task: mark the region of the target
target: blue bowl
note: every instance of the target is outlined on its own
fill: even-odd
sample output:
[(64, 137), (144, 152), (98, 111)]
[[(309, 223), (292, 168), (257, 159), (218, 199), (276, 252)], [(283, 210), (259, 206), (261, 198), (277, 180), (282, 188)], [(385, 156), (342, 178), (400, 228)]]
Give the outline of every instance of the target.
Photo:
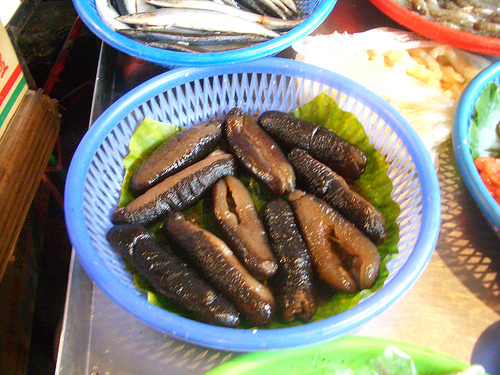
[(500, 207), (488, 191), (481, 178), (474, 163), (470, 150), (469, 131), (474, 110), (477, 101), (485, 87), (490, 83), (495, 82), (498, 86), (500, 83), (500, 61), (486, 68), (475, 77), (464, 90), (458, 103), (454, 116), (452, 137), (454, 150), (459, 168), (465, 183), (468, 189), (490, 225), (496, 234), (500, 237)]
[[(266, 58), (251, 62), (204, 68), (178, 68), (160, 75), (137, 87), (119, 99), (100, 116), (85, 135), (75, 153), (68, 172), (65, 193), (65, 211), (68, 233), (81, 265), (98, 287), (114, 301), (155, 329), (179, 340), (214, 349), (234, 351), (254, 351), (297, 347), (322, 342), (346, 333), (379, 314), (407, 292), (423, 272), (434, 250), (440, 227), (440, 194), (437, 173), (428, 153), (416, 132), (389, 103), (362, 86), (340, 75), (297, 61), (279, 58)], [(110, 246), (105, 237), (111, 225), (111, 215), (119, 200), (124, 170), (123, 159), (127, 156), (130, 137), (145, 117), (184, 126), (222, 116), (234, 107), (240, 107), (248, 113), (256, 113), (271, 109), (289, 112), (313, 99), (321, 92), (325, 92), (335, 100), (341, 109), (351, 112), (360, 120), (373, 146), (380, 150), (389, 165), (388, 175), (394, 186), (392, 198), (402, 208), (397, 221), (400, 231), (399, 252), (387, 265), (389, 274), (383, 287), (351, 309), (322, 320), (298, 326), (276, 329), (239, 329), (219, 327), (181, 317), (148, 302), (146, 295), (137, 289), (122, 259)]]
[(124, 53), (162, 65), (171, 67), (192, 66), (208, 66), (237, 63), (275, 55), (290, 46), (298, 40), (314, 31), (328, 16), (338, 0), (301, 0), (297, 2), (297, 7), (308, 15), (306, 19), (293, 29), (274, 39), (251, 46), (229, 51), (205, 53), (192, 53), (163, 50), (142, 44), (120, 34), (107, 25), (101, 18), (96, 9), (94, 0), (72, 0), (75, 8), (84, 23), (92, 32), (109, 45)]

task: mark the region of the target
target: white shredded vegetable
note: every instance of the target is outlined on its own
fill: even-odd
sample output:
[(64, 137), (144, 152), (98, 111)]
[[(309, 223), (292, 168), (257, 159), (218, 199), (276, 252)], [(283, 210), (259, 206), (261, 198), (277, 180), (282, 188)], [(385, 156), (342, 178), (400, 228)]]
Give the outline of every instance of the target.
[(377, 28), (366, 32), (353, 34), (343, 33), (309, 36), (295, 43), (292, 48), (298, 53), (295, 59), (333, 71), (356, 81), (390, 102), (406, 119), (418, 133), (436, 166), (442, 145), (451, 138), (452, 123), (456, 105), (464, 88), (477, 73), (490, 64), (489, 60), (424, 38), (415, 33), (385, 28)]

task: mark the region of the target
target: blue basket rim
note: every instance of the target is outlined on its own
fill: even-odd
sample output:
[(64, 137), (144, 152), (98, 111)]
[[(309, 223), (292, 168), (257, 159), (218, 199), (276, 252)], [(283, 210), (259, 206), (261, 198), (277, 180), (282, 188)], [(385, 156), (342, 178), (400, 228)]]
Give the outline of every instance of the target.
[[(344, 334), (377, 315), (405, 294), (420, 276), (428, 263), (435, 247), (439, 233), (441, 209), (439, 185), (436, 170), (425, 147), (413, 128), (388, 102), (359, 84), (341, 75), (293, 60), (278, 58), (265, 58), (254, 61), (226, 66), (196, 68), (178, 68), (155, 77), (135, 88), (118, 100), (99, 117), (83, 138), (75, 153), (69, 169), (65, 192), (65, 210), (68, 233), (81, 265), (100, 289), (117, 303), (149, 325), (173, 337), (186, 342), (214, 349), (244, 352), (271, 349), (291, 348), (320, 342)], [(150, 304), (116, 279), (96, 252), (87, 233), (83, 210), (83, 188), (86, 175), (95, 152), (108, 134), (119, 121), (134, 108), (157, 94), (187, 81), (214, 75), (235, 72), (266, 71), (287, 74), (299, 73), (307, 78), (321, 77), (322, 82), (335, 84), (342, 87), (347, 86), (371, 103), (379, 115), (392, 124), (392, 128), (412, 155), (417, 156), (413, 160), (420, 180), (422, 193), (424, 197), (421, 229), (412, 254), (391, 281), (375, 294), (349, 310), (327, 319), (301, 326), (271, 330), (249, 330), (218, 327), (176, 316), (172, 313)]]
[(134, 56), (162, 65), (179, 67), (186, 66), (206, 66), (219, 65), (252, 60), (277, 54), (291, 45), (296, 41), (314, 31), (330, 13), (336, 4), (337, 0), (322, 0), (308, 17), (296, 27), (276, 38), (256, 45), (230, 51), (213, 52), (204, 54), (196, 54), (184, 52), (168, 51), (141, 44), (112, 30), (99, 16), (93, 6), (95, 0), (73, 0), (74, 7), (85, 25), (102, 40), (111, 46), (129, 55)]
[(477, 100), (486, 86), (500, 76), (500, 61), (499, 61), (482, 70), (479, 74), (474, 77), (464, 90), (458, 102), (453, 119), (452, 140), (457, 163), (465, 183), (473, 198), (487, 220), (498, 235), (500, 226), (500, 207), (485, 186), (475, 166), (470, 149), (469, 132), (472, 116)]

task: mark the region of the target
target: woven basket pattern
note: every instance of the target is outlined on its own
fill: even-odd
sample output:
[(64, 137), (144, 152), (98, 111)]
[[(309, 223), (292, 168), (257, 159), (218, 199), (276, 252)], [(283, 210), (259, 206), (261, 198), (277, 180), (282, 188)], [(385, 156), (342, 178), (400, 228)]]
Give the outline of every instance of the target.
[[(390, 274), (385, 285), (390, 284), (411, 257), (421, 260), (418, 267), (423, 269), (433, 249), (432, 244), (421, 249), (415, 249), (420, 237), (437, 239), (438, 226), (426, 233), (422, 233), (423, 214), (429, 217), (439, 217), (439, 212), (424, 212), (424, 201), (428, 200), (422, 189), (422, 176), (432, 176), (435, 171), (430, 160), (422, 166), (415, 162), (422, 150), (409, 149), (400, 136), (408, 137), (405, 126), (398, 123), (403, 119), (381, 109), (389, 105), (381, 100), (375, 99), (361, 87), (340, 77), (332, 76), (325, 80), (323, 72), (305, 67), (303, 71), (280, 64), (282, 73), (276, 73), (273, 66), (275, 57), (259, 64), (245, 64), (228, 68), (204, 71), (188, 70), (175, 81), (159, 77), (136, 89), (130, 96), (141, 96), (131, 107), (126, 107), (123, 116), (110, 117), (117, 121), (111, 124), (109, 119), (96, 125), (110, 130), (99, 139), (97, 150), (93, 153), (87, 170), (80, 168), (70, 171), (83, 181), (83, 187), (75, 181), (76, 189), (83, 189), (82, 208), (85, 228), (78, 228), (85, 243), (74, 245), (84, 266), (101, 288), (107, 288), (99, 278), (102, 273), (119, 280), (120, 284), (134, 293), (140, 299), (146, 299), (133, 284), (131, 275), (125, 268), (124, 261), (110, 248), (104, 236), (111, 226), (110, 218), (119, 200), (121, 185), (124, 173), (123, 159), (127, 156), (129, 139), (139, 124), (146, 117), (183, 126), (189, 126), (216, 117), (221, 117), (233, 107), (239, 107), (250, 113), (257, 113), (270, 109), (290, 111), (311, 100), (321, 92), (325, 92), (335, 99), (341, 109), (353, 113), (363, 125), (372, 145), (380, 151), (389, 164), (388, 175), (394, 185), (392, 196), (402, 210), (397, 220), (400, 228), (399, 254), (387, 264)], [(86, 264), (85, 256), (90, 255), (98, 265)], [(108, 111), (115, 115), (114, 106), (124, 105), (116, 102)], [(78, 217), (72, 218), (69, 225), (78, 225)], [(377, 299), (377, 292), (366, 300)], [(81, 154), (93, 152), (90, 147)], [(161, 330), (169, 332), (165, 327), (157, 326)], [(85, 138), (80, 148), (85, 149)], [(147, 87), (147, 96), (142, 95)], [(115, 301), (121, 297), (114, 295)], [(363, 300), (358, 307), (362, 309)]]

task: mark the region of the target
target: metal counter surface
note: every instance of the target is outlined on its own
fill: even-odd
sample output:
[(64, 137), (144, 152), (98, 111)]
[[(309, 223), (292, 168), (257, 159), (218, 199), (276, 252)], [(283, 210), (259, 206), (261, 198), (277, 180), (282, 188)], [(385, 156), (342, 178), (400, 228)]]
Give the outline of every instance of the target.
[[(440, 158), (439, 176), (442, 196), (442, 223), (436, 249), (426, 270), (411, 290), (397, 302), (382, 313), (356, 330), (352, 334), (394, 339), (422, 346), (448, 354), (469, 363), (477, 340), (485, 330), (500, 319), (500, 241), (487, 224), (465, 186), (458, 169), (450, 142)], [(150, 328), (110, 300), (89, 279), (73, 253), (70, 272), (65, 313), (57, 363), (56, 374), (128, 375), (183, 374), (203, 374), (220, 364), (241, 354), (206, 349), (177, 341)], [(95, 120), (111, 103), (136, 85), (164, 71), (162, 67), (122, 54), (103, 44), (97, 75), (91, 121)], [(358, 32), (379, 26), (398, 26), (365, 0), (339, 0), (332, 13), (314, 33), (323, 34), (338, 31)], [(281, 55), (286, 57), (290, 51), (284, 51)]]

